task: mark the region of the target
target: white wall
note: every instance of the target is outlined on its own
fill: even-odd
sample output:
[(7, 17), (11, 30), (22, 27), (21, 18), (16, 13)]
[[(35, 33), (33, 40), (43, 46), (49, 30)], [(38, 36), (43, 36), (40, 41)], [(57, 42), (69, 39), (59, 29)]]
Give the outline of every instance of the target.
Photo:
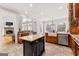
[(0, 9), (0, 18), (1, 16), (0, 23), (0, 39), (1, 41), (4, 35), (4, 31), (5, 23), (6, 21), (10, 21), (14, 23), (13, 24), (15, 35), (15, 40), (17, 43), (17, 34), (19, 30), (19, 24), (21, 21), (20, 16), (18, 16), (18, 15), (11, 12), (7, 11), (3, 9)]

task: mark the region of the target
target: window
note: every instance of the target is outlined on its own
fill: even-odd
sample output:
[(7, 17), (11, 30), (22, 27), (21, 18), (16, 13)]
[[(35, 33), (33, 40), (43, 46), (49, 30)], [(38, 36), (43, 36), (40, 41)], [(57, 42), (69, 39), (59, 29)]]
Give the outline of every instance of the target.
[(60, 24), (58, 24), (57, 27), (57, 32), (66, 32), (66, 24), (64, 23)]
[(29, 23), (28, 26), (28, 31), (32, 31), (32, 23)]
[(56, 32), (56, 28), (55, 24), (49, 23), (46, 25), (46, 31), (48, 32), (55, 33)]

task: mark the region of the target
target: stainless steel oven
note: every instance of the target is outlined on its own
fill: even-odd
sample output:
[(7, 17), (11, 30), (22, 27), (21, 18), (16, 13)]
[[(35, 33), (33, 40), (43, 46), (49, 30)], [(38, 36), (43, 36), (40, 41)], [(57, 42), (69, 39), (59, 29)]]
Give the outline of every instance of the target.
[(4, 35), (14, 35), (14, 28), (12, 27), (5, 27), (4, 30)]

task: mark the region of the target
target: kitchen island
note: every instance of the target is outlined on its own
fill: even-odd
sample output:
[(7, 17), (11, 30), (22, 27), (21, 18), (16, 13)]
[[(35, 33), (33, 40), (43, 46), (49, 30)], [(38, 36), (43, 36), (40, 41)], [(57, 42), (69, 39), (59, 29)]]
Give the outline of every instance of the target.
[(23, 40), (23, 56), (38, 56), (43, 55), (41, 54), (45, 51), (45, 47), (44, 36), (36, 35), (31, 35), (27, 36), (24, 36), (19, 38)]

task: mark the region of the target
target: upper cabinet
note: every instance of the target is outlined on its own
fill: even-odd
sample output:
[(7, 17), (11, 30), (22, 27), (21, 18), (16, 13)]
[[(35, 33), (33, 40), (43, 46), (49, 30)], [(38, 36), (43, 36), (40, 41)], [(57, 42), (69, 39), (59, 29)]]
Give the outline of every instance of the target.
[(76, 3), (75, 6), (75, 17), (77, 18), (78, 28), (79, 26), (79, 3)]
[(79, 34), (79, 3), (74, 3), (76, 4), (72, 3), (69, 3), (69, 17), (70, 29), (71, 34)]
[(75, 6), (75, 17), (78, 18), (79, 18), (79, 3), (76, 3)]

